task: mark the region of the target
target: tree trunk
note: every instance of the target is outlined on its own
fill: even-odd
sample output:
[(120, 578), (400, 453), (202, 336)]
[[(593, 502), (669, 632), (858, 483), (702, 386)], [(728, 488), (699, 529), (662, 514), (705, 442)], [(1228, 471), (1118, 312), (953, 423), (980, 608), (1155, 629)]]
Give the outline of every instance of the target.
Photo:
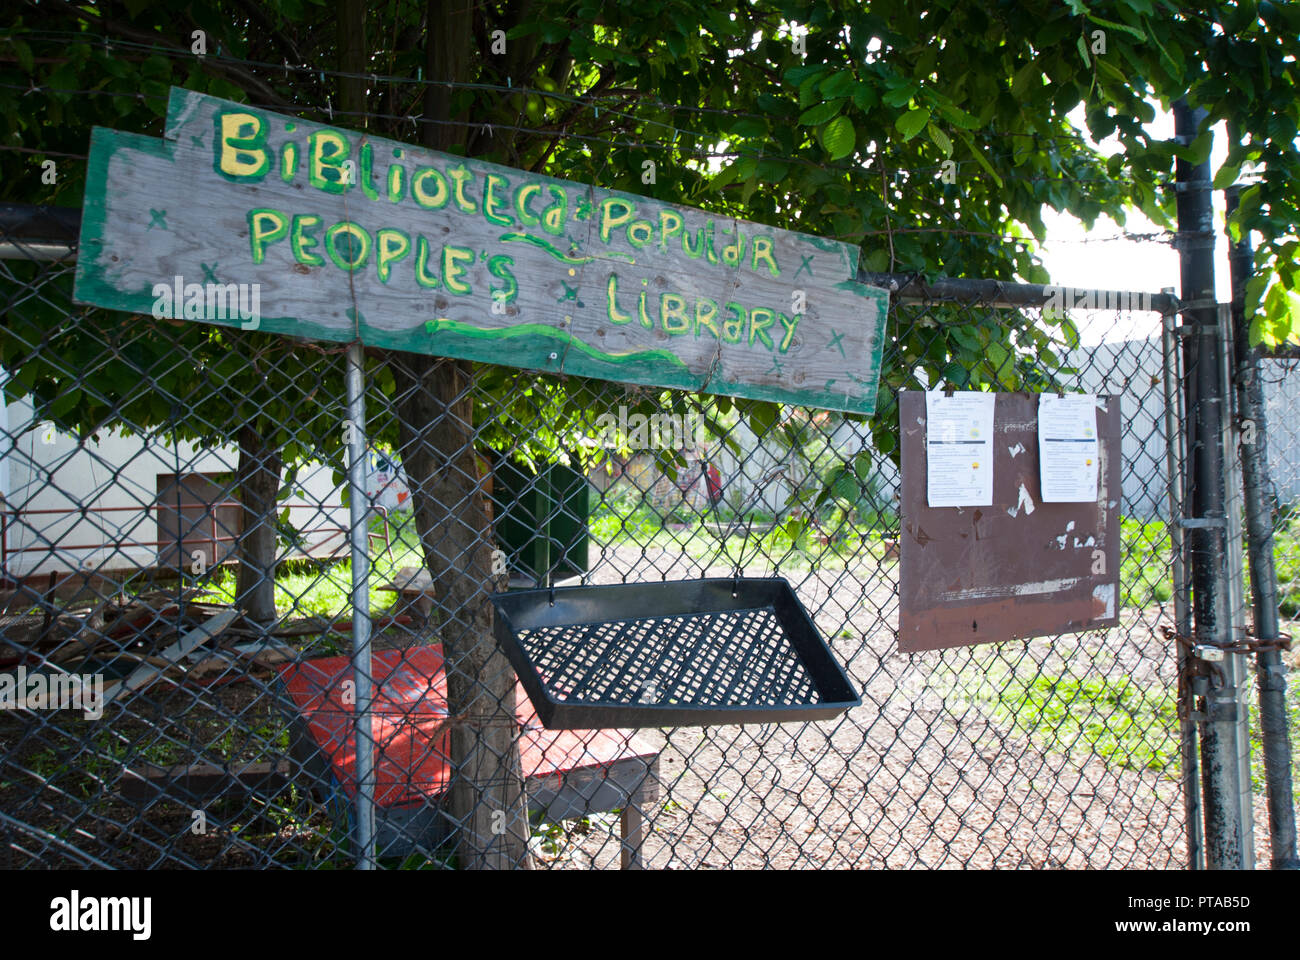
[(237, 497), (242, 505), (241, 530), (236, 552), (239, 563), (237, 578), (235, 606), (242, 609), (247, 620), (264, 625), (272, 623), (276, 616), (274, 583), (277, 547), (275, 519), (280, 485), (282, 461), (280, 449), (267, 441), (254, 423), (241, 425), (238, 433), (240, 453), (237, 474)]
[(479, 476), (472, 429), (471, 367), (465, 362), (406, 354), (390, 361), (397, 387), (401, 461), (411, 489), (415, 521), (434, 586), (438, 628), (446, 662), (453, 776), (447, 810), (455, 823), (461, 866), (472, 869), (529, 868), (528, 825), (518, 746), (520, 728), (515, 711), (515, 675), (495, 641), (489, 593), (494, 587), (493, 551), (483, 478)]

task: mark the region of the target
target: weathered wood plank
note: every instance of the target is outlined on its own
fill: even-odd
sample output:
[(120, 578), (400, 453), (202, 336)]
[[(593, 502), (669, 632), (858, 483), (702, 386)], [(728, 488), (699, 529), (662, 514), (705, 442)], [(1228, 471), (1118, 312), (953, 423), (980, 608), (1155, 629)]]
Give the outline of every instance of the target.
[[(190, 319), (306, 337), (348, 342), (612, 380), (867, 412), (874, 410), (887, 293), (856, 282), (856, 247), (627, 194), (542, 176), (261, 111), (189, 91), (173, 89), (165, 140), (94, 130), (75, 294), (80, 302), (135, 312), (159, 311)], [(226, 309), (226, 297), (243, 292), (243, 313)]]
[(163, 797), (186, 803), (194, 803), (253, 794), (273, 795), (287, 787), (293, 774), (291, 762), (282, 759), (272, 762), (253, 762), (225, 767), (204, 763), (164, 767), (147, 763), (135, 768), (128, 768), (119, 784), (119, 792), (124, 799), (151, 801)]

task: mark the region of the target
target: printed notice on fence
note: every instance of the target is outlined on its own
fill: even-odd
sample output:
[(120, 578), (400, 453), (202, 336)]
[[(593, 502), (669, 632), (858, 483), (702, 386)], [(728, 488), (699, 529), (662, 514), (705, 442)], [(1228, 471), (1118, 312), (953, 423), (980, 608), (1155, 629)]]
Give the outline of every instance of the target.
[(941, 391), (929, 391), (926, 395), (927, 425), (926, 439), (927, 461), (927, 498), (929, 507), (984, 506), (992, 505), (992, 452), (995, 394), (982, 392), (954, 392), (950, 396)]
[(1041, 498), (1043, 502), (1096, 502), (1098, 495), (1099, 458), (1097, 432), (1097, 397), (1092, 394), (1069, 394), (1061, 395), (1046, 393), (1039, 396), (1038, 415)]

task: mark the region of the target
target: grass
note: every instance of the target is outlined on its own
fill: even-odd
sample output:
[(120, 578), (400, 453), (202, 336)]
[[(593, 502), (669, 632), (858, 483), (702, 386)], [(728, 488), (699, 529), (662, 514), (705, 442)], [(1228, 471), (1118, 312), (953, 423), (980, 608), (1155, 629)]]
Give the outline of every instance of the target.
[(1121, 518), (1121, 568), (1120, 572), (1121, 602), (1123, 606), (1140, 608), (1156, 603), (1168, 603), (1173, 594), (1170, 540), (1166, 522), (1158, 520), (1145, 522), (1132, 518)]
[[(1300, 809), (1300, 777), (1296, 772), (1296, 759), (1300, 752), (1300, 689), (1293, 675), (1289, 682), (1286, 701), (1287, 726), (1292, 753), (1292, 779), (1293, 803)], [(1253, 696), (1249, 698), (1249, 724), (1251, 744), (1251, 766), (1252, 788), (1256, 794), (1263, 795), (1266, 791), (1266, 778), (1263, 742), (1257, 698)]]
[[(325, 564), (315, 561), (291, 561), (284, 563), (276, 578), (276, 607), (279, 615), (298, 617), (316, 616), (330, 620), (346, 618), (351, 604), (351, 560)], [(408, 515), (396, 514), (389, 521), (390, 549), (371, 550), (370, 609), (372, 614), (381, 613), (393, 603), (394, 593), (379, 588), (393, 579), (402, 567), (421, 567), (424, 563), (413, 518)], [(215, 594), (218, 602), (233, 603), (236, 589), (236, 574), (233, 566), (223, 566), (214, 570), (203, 585)], [(380, 533), (385, 529), (381, 518), (371, 518), (371, 533)]]
[[(712, 509), (702, 514), (679, 511), (665, 515), (641, 497), (622, 491), (594, 501), (589, 527), (591, 539), (598, 548), (632, 545), (637, 547), (676, 550), (704, 563), (730, 566), (743, 556), (747, 564), (764, 557), (787, 569), (841, 569), (856, 560), (869, 558), (875, 563), (883, 560), (886, 531), (896, 529), (896, 522), (878, 513), (846, 512), (837, 506), (814, 523), (805, 517), (783, 517), (774, 528), (758, 533), (758, 528), (777, 519), (757, 509), (735, 524), (736, 532), (723, 539), (705, 525), (718, 523)], [(723, 508), (722, 523), (734, 522), (732, 512)], [(754, 529), (746, 530), (752, 521)]]
[(1075, 757), (1095, 756), (1108, 764), (1126, 769), (1175, 773), (1179, 764), (1178, 724), (1174, 691), (1140, 684), (1126, 675), (1113, 679), (1039, 675), (1027, 681), (1011, 676), (990, 680), (974, 698), (993, 720), (1030, 739), (1036, 746)]

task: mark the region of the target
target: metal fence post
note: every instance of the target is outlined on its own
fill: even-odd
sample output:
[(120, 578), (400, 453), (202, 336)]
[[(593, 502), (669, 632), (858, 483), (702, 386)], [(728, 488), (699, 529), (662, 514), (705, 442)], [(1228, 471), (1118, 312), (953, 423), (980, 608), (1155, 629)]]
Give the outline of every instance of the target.
[(368, 502), (365, 489), (365, 461), (367, 448), (365, 435), (364, 356), (361, 342), (348, 345), (346, 355), (347, 429), (349, 502), (350, 516), (352, 669), (355, 687), (356, 794), (355, 798), (357, 869), (374, 869), (374, 814), (373, 781), (374, 747), (370, 713), (372, 696), (371, 629), (369, 610)]
[[(1239, 241), (1230, 244), (1234, 338), (1235, 385), (1242, 428), (1249, 426), (1249, 439), (1242, 438), (1241, 455), (1255, 638), (1263, 644), (1279, 639), (1278, 604), (1269, 473), (1266, 417), (1259, 351), (1249, 345), (1244, 288), (1253, 271), (1253, 249), (1247, 232)], [(1291, 775), (1292, 756), (1286, 721), (1286, 669), (1277, 646), (1259, 649), (1256, 655), (1260, 719), (1270, 826), (1270, 843), (1273, 869), (1300, 869), (1296, 845), (1296, 828)], [(1237, 208), (1239, 190), (1234, 187), (1225, 192), (1229, 215)]]
[[(1221, 428), (1226, 385), (1222, 381), (1213, 263), (1214, 235), (1209, 160), (1195, 165), (1180, 157), (1176, 162), (1178, 237), (1182, 299), (1191, 306), (1184, 312), (1184, 363), (1191, 458), (1190, 517), (1175, 518), (1188, 527), (1197, 651), (1205, 654), (1191, 659), (1193, 691), (1205, 704), (1200, 719), (1206, 863), (1208, 869), (1240, 869), (1243, 865), (1242, 814), (1239, 789), (1237, 720), (1239, 712), (1236, 686), (1219, 665), (1228, 654), (1213, 650), (1232, 644), (1224, 476), (1225, 461)], [(1194, 141), (1205, 112), (1180, 100), (1174, 106), (1176, 140), (1185, 147)]]
[[(1239, 421), (1236, 416), (1232, 366), (1233, 347), (1231, 310), (1229, 304), (1219, 304), (1218, 312), (1220, 375), (1224, 396), (1221, 412), (1221, 434), (1225, 448), (1224, 476), (1226, 533), (1229, 636), (1235, 641), (1247, 636), (1246, 591), (1246, 561), (1242, 547), (1245, 537), (1242, 519), (1244, 512), (1237, 454), (1241, 444)], [(1234, 687), (1234, 698), (1240, 707), (1235, 730), (1235, 751), (1238, 758), (1238, 793), (1242, 818), (1242, 869), (1256, 869), (1255, 856), (1249, 698), (1249, 672), (1245, 659), (1239, 655), (1227, 655), (1221, 665), (1226, 681)]]
[[(1184, 529), (1179, 521), (1185, 514), (1185, 494), (1186, 436), (1180, 425), (1185, 422), (1182, 399), (1178, 386), (1182, 379), (1176, 350), (1178, 313), (1166, 312), (1162, 314), (1162, 344), (1164, 407), (1170, 511), (1169, 535), (1172, 560), (1174, 617), (1177, 636), (1191, 636), (1192, 620), (1184, 559)], [(1179, 722), (1180, 755), (1183, 765), (1183, 786), (1188, 865), (1190, 870), (1201, 870), (1205, 868), (1201, 800), (1195, 722), (1183, 711), (1184, 703), (1180, 701)], [(1190, 652), (1180, 643), (1175, 652), (1180, 677), (1187, 675)]]

